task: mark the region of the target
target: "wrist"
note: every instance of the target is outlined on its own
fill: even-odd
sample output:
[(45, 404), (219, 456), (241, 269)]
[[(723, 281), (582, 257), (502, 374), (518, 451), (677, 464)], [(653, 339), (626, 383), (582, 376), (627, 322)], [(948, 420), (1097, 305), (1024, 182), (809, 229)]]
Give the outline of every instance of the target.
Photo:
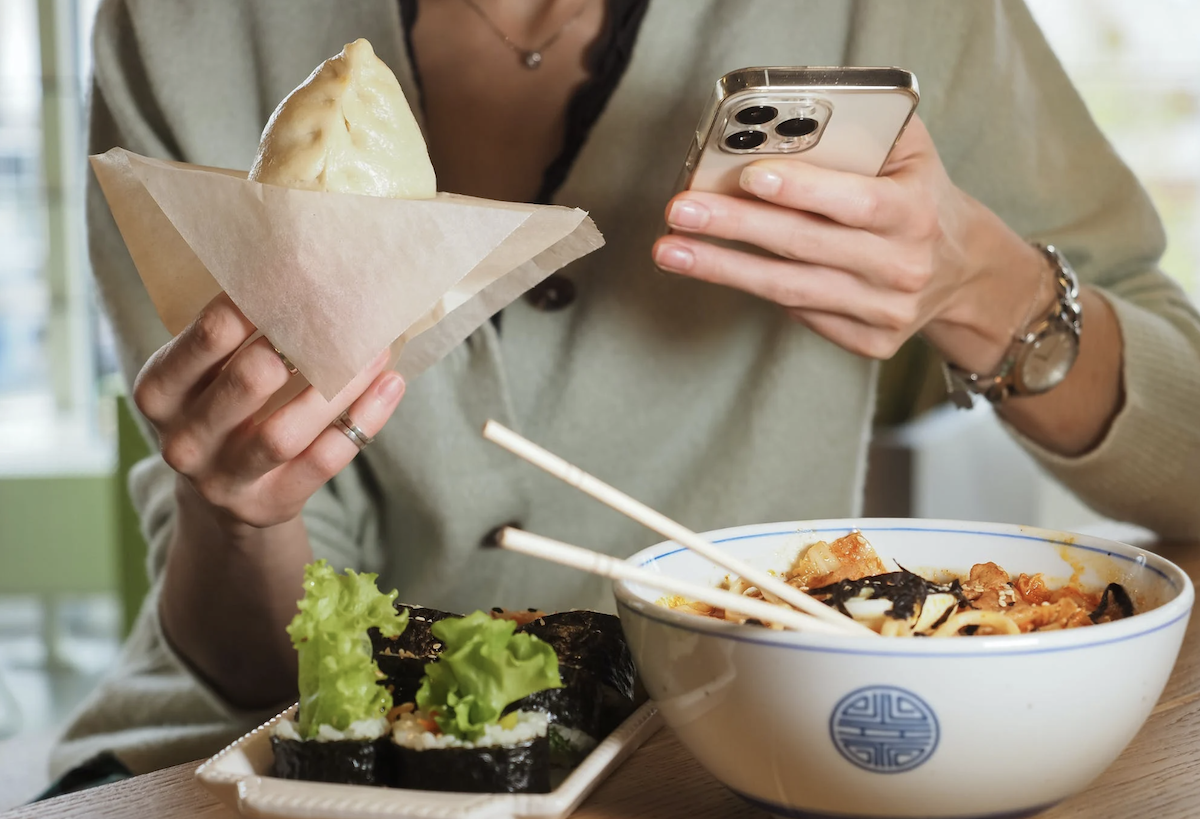
[(964, 258), (977, 261), (977, 266), (970, 271), (946, 308), (923, 328), (922, 334), (947, 360), (964, 370), (980, 373), (993, 373), (1000, 367), (1014, 339), (1023, 335), (1034, 321), (1054, 304), (1053, 267), (1042, 252), (1013, 232), (991, 212), (976, 203), (977, 210), (984, 211), (975, 217), (976, 225), (968, 234), (969, 238)]
[(1012, 397), (1041, 395), (1060, 385), (1071, 371), (1079, 354), (1083, 315), (1078, 278), (1068, 260), (1055, 246), (1035, 245), (1050, 265), (1052, 271), (1054, 299), (1049, 307), (1025, 322), (1025, 327), (1014, 336), (997, 369), (988, 374), (965, 370), (950, 362), (944, 362), (947, 387), (955, 403), (964, 409), (971, 405), (970, 393), (982, 394), (994, 403), (1001, 403)]
[(304, 532), (303, 522), (299, 516), (270, 526), (256, 526), (241, 520), (203, 498), (186, 477), (176, 474), (175, 493), (177, 513), (176, 542), (201, 544), (204, 551), (211, 554), (214, 548), (230, 553), (246, 553), (253, 554), (261, 551), (264, 543), (283, 537), (291, 537), (288, 533), (297, 527)]
[(302, 595), (304, 566), (314, 557), (300, 516), (278, 525), (261, 529), (217, 520), (223, 514), (204, 501), (181, 477), (176, 481), (177, 513), (163, 568), (158, 610), (163, 633), (180, 658), (217, 693), (237, 708), (254, 709), (275, 705), (295, 695), (295, 653), (284, 630), (296, 611), (296, 601)]

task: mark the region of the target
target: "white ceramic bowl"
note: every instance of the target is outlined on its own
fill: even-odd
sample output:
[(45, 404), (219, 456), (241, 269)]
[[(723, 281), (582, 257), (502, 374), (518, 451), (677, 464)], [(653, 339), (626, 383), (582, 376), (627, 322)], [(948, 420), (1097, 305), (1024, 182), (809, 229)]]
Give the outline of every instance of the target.
[[(1104, 539), (1009, 525), (904, 519), (814, 521), (748, 526), (707, 533), (711, 542), (761, 568), (786, 569), (801, 546), (859, 529), (877, 549), (912, 571), (944, 569), (965, 573), (977, 562), (994, 561), (1011, 574), (1040, 572), (1065, 583), (1077, 569), (1088, 589), (1119, 581), (1139, 601), (1154, 605), (1123, 621), (1043, 634), (926, 639), (827, 636), (768, 630), (681, 613), (656, 605), (662, 593), (636, 584), (614, 584), (620, 617), (643, 681), (668, 722), (698, 761), (730, 789), (764, 810), (785, 817), (1010, 817), (1030, 815), (1085, 788), (1122, 752), (1151, 712), (1174, 666), (1194, 597), (1192, 583), (1178, 567), (1152, 553)], [(706, 584), (718, 584), (728, 573), (672, 542), (638, 552), (629, 561), (651, 570)]]

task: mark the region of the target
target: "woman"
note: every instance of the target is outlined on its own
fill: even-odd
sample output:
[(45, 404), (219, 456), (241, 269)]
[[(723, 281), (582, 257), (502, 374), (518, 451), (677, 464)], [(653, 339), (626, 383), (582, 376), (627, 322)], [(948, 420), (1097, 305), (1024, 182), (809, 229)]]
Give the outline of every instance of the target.
[[(1171, 533), (1199, 532), (1200, 428), (1191, 409), (1200, 395), (1200, 319), (1156, 265), (1164, 236), (1144, 193), (1104, 142), (1021, 3), (661, 0), (456, 0), (171, 4), (110, 0), (97, 19), (91, 150), (120, 145), (136, 152), (222, 167), (248, 167), (268, 113), (318, 62), (366, 35), (421, 109), (440, 189), (502, 199), (553, 201), (587, 208), (609, 243), (515, 305), (408, 386), (376, 362), (354, 382), (348, 415), (361, 437), (333, 423), (344, 409), (304, 394), (257, 427), (247, 419), (290, 375), (265, 341), (236, 352), (254, 328), (222, 297), (174, 340), (162, 332), (100, 196), (91, 192), (92, 256), (117, 334), (132, 395), (164, 453), (140, 465), (131, 481), (150, 544), (154, 585), (120, 668), (74, 722), (54, 761), (59, 770), (106, 749), (138, 772), (207, 755), (294, 696), (295, 659), (282, 628), (293, 614), (303, 565), (314, 557), (375, 572), (405, 600), (457, 610), (489, 606), (609, 606), (604, 585), (593, 578), (476, 548), (494, 527), (512, 521), (551, 537), (627, 555), (655, 537), (478, 439), (483, 420), (494, 416), (697, 530), (757, 521), (854, 515), (859, 508), (877, 365), (919, 332), (966, 382), (1003, 381), (992, 395), (1013, 433), (1041, 462), (1099, 510)], [(757, 162), (740, 180), (754, 200), (674, 191), (677, 170), (712, 82), (731, 68), (773, 64), (901, 65), (920, 77), (923, 101), (879, 179), (852, 177), (789, 160)], [(1077, 357), (1064, 380), (1043, 393), (1010, 395), (1003, 372), (1016, 336), (1067, 304), (1085, 316)], [(1057, 288), (1060, 261), (1028, 243), (1036, 239), (1058, 245), (1085, 282), (1077, 301)], [(773, 255), (746, 254), (704, 241), (707, 237), (748, 241)], [(676, 233), (660, 238), (663, 208)]]

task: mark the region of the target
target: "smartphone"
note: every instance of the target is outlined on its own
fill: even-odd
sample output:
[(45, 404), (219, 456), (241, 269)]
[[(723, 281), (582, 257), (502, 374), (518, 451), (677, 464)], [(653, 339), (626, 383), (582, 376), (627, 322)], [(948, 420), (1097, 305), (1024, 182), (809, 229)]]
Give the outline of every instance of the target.
[(826, 168), (873, 176), (878, 175), (920, 100), (917, 79), (910, 71), (891, 67), (758, 67), (735, 70), (721, 77), (699, 123), (686, 159), (678, 190), (691, 189), (748, 197), (738, 184), (741, 171), (749, 163), (759, 159), (792, 156)]

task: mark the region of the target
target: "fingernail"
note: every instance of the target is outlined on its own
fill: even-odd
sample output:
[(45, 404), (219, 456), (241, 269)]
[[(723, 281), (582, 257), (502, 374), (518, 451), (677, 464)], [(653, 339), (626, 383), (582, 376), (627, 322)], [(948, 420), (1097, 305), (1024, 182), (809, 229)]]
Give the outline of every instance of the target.
[(395, 401), (402, 393), (405, 385), (402, 377), (397, 373), (393, 371), (385, 375), (378, 388), (378, 393), (381, 399), (387, 402)]
[(694, 263), (694, 255), (690, 250), (674, 244), (664, 244), (657, 249), (654, 258), (657, 265), (662, 269), (678, 272), (684, 272), (690, 270)]
[(741, 187), (749, 192), (759, 196), (770, 196), (778, 193), (782, 186), (782, 178), (778, 173), (752, 165), (746, 167), (742, 172), (740, 179)]
[(670, 226), (683, 229), (701, 229), (707, 225), (711, 215), (708, 208), (697, 202), (689, 200), (680, 200), (673, 203), (668, 212), (667, 221)]

